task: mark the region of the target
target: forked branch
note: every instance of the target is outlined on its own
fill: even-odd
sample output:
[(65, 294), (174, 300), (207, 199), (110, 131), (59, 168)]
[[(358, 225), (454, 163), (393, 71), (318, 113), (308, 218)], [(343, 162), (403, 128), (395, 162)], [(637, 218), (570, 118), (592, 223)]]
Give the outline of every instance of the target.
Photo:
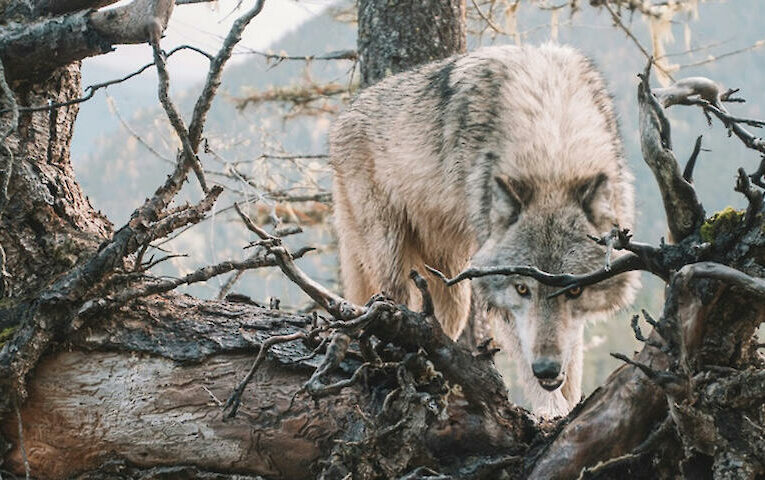
[(683, 177), (672, 149), (669, 123), (660, 104), (651, 92), (649, 81), (651, 64), (649, 62), (643, 74), (639, 75), (641, 81), (638, 87), (638, 98), (640, 117), (641, 147), (644, 160), (652, 170), (659, 186), (664, 206), (668, 227), (673, 241), (679, 242), (693, 232), (704, 217), (704, 211), (696, 195), (694, 187)]

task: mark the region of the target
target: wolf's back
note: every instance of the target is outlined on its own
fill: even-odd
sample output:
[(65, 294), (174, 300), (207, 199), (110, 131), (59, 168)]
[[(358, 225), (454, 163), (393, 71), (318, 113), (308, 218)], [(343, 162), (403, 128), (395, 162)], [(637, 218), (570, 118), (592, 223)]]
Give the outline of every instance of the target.
[[(625, 167), (612, 104), (601, 78), (586, 58), (570, 47), (547, 45), (539, 47), (488, 47), (423, 66), (386, 79), (364, 90), (335, 124), (330, 137), (331, 160), (334, 171), (335, 226), (338, 234), (344, 286), (351, 300), (362, 303), (382, 289), (404, 303), (417, 297), (407, 277), (411, 267), (421, 270), (425, 262), (451, 275), (465, 267), (474, 251), (488, 237), (492, 181), (495, 175), (526, 178), (540, 194), (554, 196), (585, 174), (601, 172), (610, 180), (614, 213), (621, 225), (631, 226), (633, 219), (632, 179)], [(462, 330), (471, 296), (467, 284), (447, 292), (432, 281), (438, 318), (453, 337)]]

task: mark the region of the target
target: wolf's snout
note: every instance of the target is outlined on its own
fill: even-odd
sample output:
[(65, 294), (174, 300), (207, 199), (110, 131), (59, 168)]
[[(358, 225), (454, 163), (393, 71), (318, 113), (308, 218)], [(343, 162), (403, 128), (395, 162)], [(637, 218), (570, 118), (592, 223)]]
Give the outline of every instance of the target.
[(533, 362), (532, 366), (532, 370), (535, 376), (540, 379), (554, 379), (560, 374), (561, 366), (559, 362), (546, 358), (542, 358)]
[(561, 373), (561, 364), (553, 359), (543, 358), (536, 360), (532, 363), (532, 369), (533, 373), (537, 378), (541, 386), (545, 389), (551, 391), (555, 390), (563, 384), (564, 377)]

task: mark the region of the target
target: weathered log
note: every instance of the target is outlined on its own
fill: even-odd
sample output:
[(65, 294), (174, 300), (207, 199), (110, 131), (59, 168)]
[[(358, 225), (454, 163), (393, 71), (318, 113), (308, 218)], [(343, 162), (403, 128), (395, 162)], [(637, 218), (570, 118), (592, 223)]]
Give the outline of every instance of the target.
[[(312, 350), (300, 341), (273, 346), (267, 360), (245, 392), (239, 415), (233, 419), (225, 419), (219, 404), (227, 398), (251, 362), (258, 344), (273, 335), (283, 335), (311, 325), (312, 319), (240, 303), (199, 301), (183, 295), (154, 297), (82, 329), (61, 352), (51, 354), (39, 364), (29, 388), (29, 396), (21, 410), (24, 444), (32, 474), (44, 478), (65, 478), (95, 468), (109, 460), (123, 460), (134, 466), (192, 465), (204, 471), (234, 471), (288, 479), (313, 478), (338, 442), (361, 441), (371, 428), (365, 422), (374, 415), (385, 387), (371, 389), (356, 384), (324, 399), (314, 401), (304, 394), (293, 399), (320, 360), (306, 358)], [(461, 456), (522, 452), (537, 433), (530, 418), (510, 411), (499, 417), (471, 406), (455, 396), (447, 417), (431, 423), (420, 443), (397, 447), (429, 452), (431, 467)], [(0, 430), (16, 445), (6, 458), (8, 469), (22, 475), (24, 467), (16, 417), (5, 417)], [(361, 362), (350, 355), (329, 381), (348, 376)]]

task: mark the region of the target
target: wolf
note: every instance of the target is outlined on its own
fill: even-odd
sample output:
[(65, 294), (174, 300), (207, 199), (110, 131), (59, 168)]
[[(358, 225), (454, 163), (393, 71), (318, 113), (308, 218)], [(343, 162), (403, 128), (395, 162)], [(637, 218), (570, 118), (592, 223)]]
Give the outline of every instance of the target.
[[(330, 154), (333, 171), (334, 225), (338, 240), (342, 281), (347, 298), (361, 304), (380, 291), (415, 309), (420, 298), (408, 274), (412, 268), (422, 273), (426, 264), (451, 277), (468, 266), (529, 265), (551, 273), (586, 273), (604, 265), (604, 249), (587, 237), (608, 231), (615, 225), (630, 228), (634, 217), (633, 178), (626, 165), (612, 101), (600, 74), (586, 57), (571, 47), (548, 44), (540, 46), (493, 46), (441, 60), (390, 77), (362, 91), (335, 123), (330, 133)], [(520, 383), (536, 414), (549, 417), (565, 414), (580, 401), (584, 324), (630, 303), (639, 284), (636, 275), (628, 274), (585, 288), (572, 288), (563, 295), (549, 296), (555, 289), (521, 276), (488, 276), (448, 288), (433, 276), (429, 281), (436, 316), (446, 333), (456, 340), (468, 321), (472, 293), (490, 321), (495, 340), (516, 362)]]

